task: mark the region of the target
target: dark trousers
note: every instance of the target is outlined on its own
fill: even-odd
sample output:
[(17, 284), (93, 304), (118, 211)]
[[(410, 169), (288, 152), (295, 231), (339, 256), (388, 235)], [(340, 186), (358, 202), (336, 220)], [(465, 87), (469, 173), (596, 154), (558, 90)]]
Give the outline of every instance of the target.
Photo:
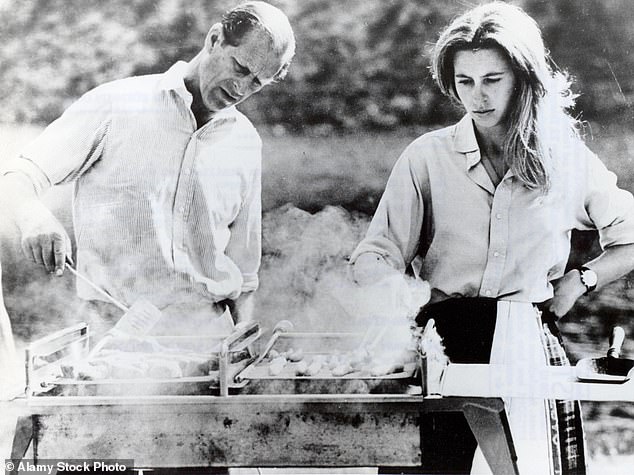
[[(489, 363), (492, 342), (496, 323), (497, 303), (496, 299), (480, 298), (458, 298), (447, 300), (426, 306), (416, 318), (417, 325), (424, 327), (428, 320), (433, 318), (437, 332), (442, 337), (446, 354), (452, 363)], [(379, 473), (388, 474), (469, 474), (477, 444), (476, 439), (461, 412), (449, 413), (425, 414), (421, 419), (422, 463), (421, 467), (379, 467)]]

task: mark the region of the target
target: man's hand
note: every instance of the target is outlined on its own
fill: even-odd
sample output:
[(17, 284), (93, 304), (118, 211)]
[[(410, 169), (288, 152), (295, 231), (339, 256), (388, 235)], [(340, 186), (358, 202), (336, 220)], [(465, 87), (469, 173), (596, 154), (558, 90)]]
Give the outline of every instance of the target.
[(242, 293), (236, 300), (226, 300), (226, 302), (232, 317), (235, 325), (242, 323), (248, 323), (253, 320), (254, 302), (254, 293), (252, 292)]
[(26, 257), (36, 263), (44, 266), (48, 272), (54, 272), (58, 275), (62, 275), (67, 256), (71, 256), (71, 241), (64, 227), (50, 211), (39, 202), (31, 202), (21, 208), (18, 214), (17, 225), (21, 234), (21, 247)]
[(553, 312), (559, 319), (569, 312), (576, 302), (587, 290), (580, 277), (580, 272), (576, 269), (568, 272), (562, 277), (552, 283), (554, 288), (554, 295), (548, 304), (549, 310)]
[(36, 263), (43, 265), (47, 271), (62, 275), (67, 256), (71, 256), (71, 241), (64, 227), (53, 215), (39, 198), (31, 181), (26, 175), (18, 172), (6, 174), (0, 177), (0, 210), (6, 214), (14, 222), (20, 233), (22, 249), (26, 257)]

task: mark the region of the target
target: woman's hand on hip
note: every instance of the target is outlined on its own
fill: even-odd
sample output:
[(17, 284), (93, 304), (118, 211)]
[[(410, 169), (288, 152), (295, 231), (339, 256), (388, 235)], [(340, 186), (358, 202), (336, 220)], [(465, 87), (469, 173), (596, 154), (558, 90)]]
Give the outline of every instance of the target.
[(559, 319), (569, 312), (576, 302), (587, 290), (580, 277), (580, 272), (575, 269), (568, 272), (558, 280), (552, 282), (554, 289), (554, 295), (548, 304), (549, 310), (553, 312)]

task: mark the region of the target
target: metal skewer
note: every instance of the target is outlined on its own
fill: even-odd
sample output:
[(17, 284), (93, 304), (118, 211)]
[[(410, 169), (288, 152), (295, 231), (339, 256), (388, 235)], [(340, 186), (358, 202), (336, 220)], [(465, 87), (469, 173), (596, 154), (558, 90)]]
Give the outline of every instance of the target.
[(75, 276), (83, 281), (96, 291), (109, 300), (113, 304), (125, 312), (129, 311), (129, 307), (128, 307), (113, 297), (107, 292), (100, 287), (85, 276), (76, 270), (66, 261), (65, 267)]

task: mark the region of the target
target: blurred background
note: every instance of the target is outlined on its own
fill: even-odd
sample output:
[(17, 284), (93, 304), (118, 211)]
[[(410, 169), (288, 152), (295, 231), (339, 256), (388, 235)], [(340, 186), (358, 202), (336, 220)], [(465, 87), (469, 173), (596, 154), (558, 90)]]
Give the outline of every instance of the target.
[[(327, 275), (342, 274), (347, 256), (362, 236), (398, 155), (412, 139), (432, 128), (446, 125), (461, 117), (461, 111), (439, 94), (428, 73), (429, 51), (442, 27), (455, 15), (480, 2), (460, 0), (271, 0), (288, 14), (296, 33), (298, 50), (289, 74), (283, 82), (267, 88), (239, 107), (257, 126), (264, 141), (264, 256), (257, 310), (265, 324), (286, 317), (309, 329), (343, 322), (326, 293), (317, 292)], [(223, 0), (0, 0), (0, 160), (10, 157), (84, 92), (103, 82), (133, 75), (162, 72), (179, 59), (189, 60), (198, 52), (209, 26), (239, 1)], [(587, 143), (619, 177), (619, 186), (634, 192), (634, 10), (631, 0), (525, 0), (510, 2), (521, 6), (538, 21), (556, 64), (571, 74), (579, 100), (574, 113), (586, 123), (584, 130)], [(3, 219), (0, 230), (5, 301), (20, 345), (74, 320), (72, 278), (53, 279), (21, 258), (12, 227)], [(610, 327), (619, 323), (633, 339), (634, 275), (629, 275), (596, 294), (583, 298), (562, 324), (571, 360), (605, 353)], [(634, 405), (585, 404), (589, 449), (599, 473), (615, 473), (634, 464)], [(599, 251), (594, 235), (575, 232), (570, 265), (580, 264)], [(49, 192), (46, 200), (71, 231), (68, 187)], [(626, 338), (624, 356), (634, 357), (634, 343)]]

